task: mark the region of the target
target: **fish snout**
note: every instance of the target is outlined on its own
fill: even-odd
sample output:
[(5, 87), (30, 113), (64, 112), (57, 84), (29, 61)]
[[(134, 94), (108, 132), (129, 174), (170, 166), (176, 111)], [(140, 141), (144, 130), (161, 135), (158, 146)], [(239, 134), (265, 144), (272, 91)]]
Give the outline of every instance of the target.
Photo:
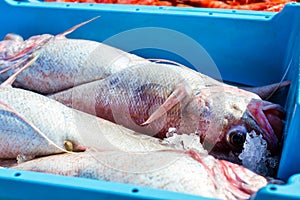
[(271, 103), (272, 102), (264, 101), (265, 100), (252, 99), (249, 103), (247, 107), (248, 112), (253, 119), (254, 119), (262, 133), (262, 137), (266, 140), (268, 147), (272, 154), (278, 154), (281, 144), (280, 140), (282, 139), (284, 127), (284, 122), (286, 115), (284, 110), (280, 105)]

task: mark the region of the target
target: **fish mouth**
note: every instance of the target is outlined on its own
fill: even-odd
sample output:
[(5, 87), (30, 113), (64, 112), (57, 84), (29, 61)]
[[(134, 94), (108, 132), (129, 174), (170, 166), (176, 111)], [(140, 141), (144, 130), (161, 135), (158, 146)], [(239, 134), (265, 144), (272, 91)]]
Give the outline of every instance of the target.
[(264, 101), (265, 100), (252, 99), (247, 106), (247, 110), (251, 117), (252, 118), (254, 119), (262, 133), (262, 137), (266, 140), (268, 146), (267, 146), (270, 151), (273, 155), (278, 155), (281, 144), (280, 141), (283, 135), (285, 115), (285, 111), (284, 110), (280, 105), (271, 103), (272, 102)]

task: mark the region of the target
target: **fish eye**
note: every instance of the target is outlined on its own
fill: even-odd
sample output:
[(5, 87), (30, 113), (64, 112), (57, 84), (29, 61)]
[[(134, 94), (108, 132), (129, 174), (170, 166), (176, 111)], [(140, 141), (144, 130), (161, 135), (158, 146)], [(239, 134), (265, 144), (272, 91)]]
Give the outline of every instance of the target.
[(227, 140), (229, 144), (233, 147), (237, 149), (242, 149), (245, 141), (246, 140), (246, 136), (245, 132), (237, 129), (232, 129), (234, 130), (229, 131), (227, 136)]

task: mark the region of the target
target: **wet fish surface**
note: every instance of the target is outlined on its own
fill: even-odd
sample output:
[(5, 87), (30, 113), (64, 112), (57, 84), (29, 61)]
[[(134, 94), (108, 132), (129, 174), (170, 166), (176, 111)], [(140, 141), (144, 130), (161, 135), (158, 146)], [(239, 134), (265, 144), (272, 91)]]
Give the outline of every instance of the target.
[[(266, 179), (238, 165), (233, 164), (226, 161), (216, 160), (212, 156), (202, 155), (195, 153), (187, 153), (172, 151), (162, 151), (147, 153), (129, 153), (109, 151), (91, 151), (75, 154), (66, 154), (50, 156), (26, 162), (12, 168), (15, 169), (26, 170), (70, 176), (80, 177), (117, 182), (126, 183), (178, 192), (223, 199), (247, 199), (260, 188), (266, 185)], [(166, 158), (168, 160), (173, 159), (169, 164), (165, 162)], [(156, 165), (158, 168), (151, 167)], [(200, 158), (200, 161), (195, 160)]]
[[(7, 78), (23, 65), (30, 58), (37, 53), (40, 55), (36, 62), (29, 68), (19, 75), (15, 83), (16, 86), (42, 93), (68, 106), (111, 121), (136, 131), (164, 139), (169, 128), (176, 128), (178, 133), (183, 134), (198, 133), (203, 145), (213, 156), (239, 163), (238, 154), (242, 151), (247, 133), (254, 131), (263, 136), (272, 154), (279, 154), (281, 145), (280, 141), (284, 126), (284, 111), (281, 106), (263, 100), (256, 94), (227, 85), (212, 79), (207, 76), (188, 69), (183, 66), (176, 66), (167, 63), (159, 64), (95, 41), (71, 39), (66, 39), (66, 35), (83, 24), (80, 24), (61, 34), (55, 36), (47, 34), (38, 36), (34, 36), (25, 41), (18, 35), (8, 34), (0, 44), (0, 66), (2, 79)], [(232, 152), (237, 155), (231, 157)]]

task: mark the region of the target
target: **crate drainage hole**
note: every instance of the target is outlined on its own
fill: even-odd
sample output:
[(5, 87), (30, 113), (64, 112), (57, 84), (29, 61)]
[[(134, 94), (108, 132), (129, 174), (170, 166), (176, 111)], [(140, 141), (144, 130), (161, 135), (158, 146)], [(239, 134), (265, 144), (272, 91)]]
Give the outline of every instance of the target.
[(140, 11), (140, 9), (138, 8), (136, 8), (136, 11)]
[(210, 15), (213, 15), (213, 13), (211, 12), (207, 13)]
[(66, 7), (70, 7), (70, 4), (67, 4)]
[(17, 177), (21, 176), (21, 173), (19, 172), (17, 172), (13, 175), (16, 177)]
[(132, 191), (132, 193), (138, 193), (139, 191), (139, 189), (135, 188), (133, 188)]
[(265, 16), (266, 20), (267, 19), (271, 16)]
[(277, 190), (277, 187), (273, 186), (272, 187), (271, 185), (270, 190), (275, 191)]

